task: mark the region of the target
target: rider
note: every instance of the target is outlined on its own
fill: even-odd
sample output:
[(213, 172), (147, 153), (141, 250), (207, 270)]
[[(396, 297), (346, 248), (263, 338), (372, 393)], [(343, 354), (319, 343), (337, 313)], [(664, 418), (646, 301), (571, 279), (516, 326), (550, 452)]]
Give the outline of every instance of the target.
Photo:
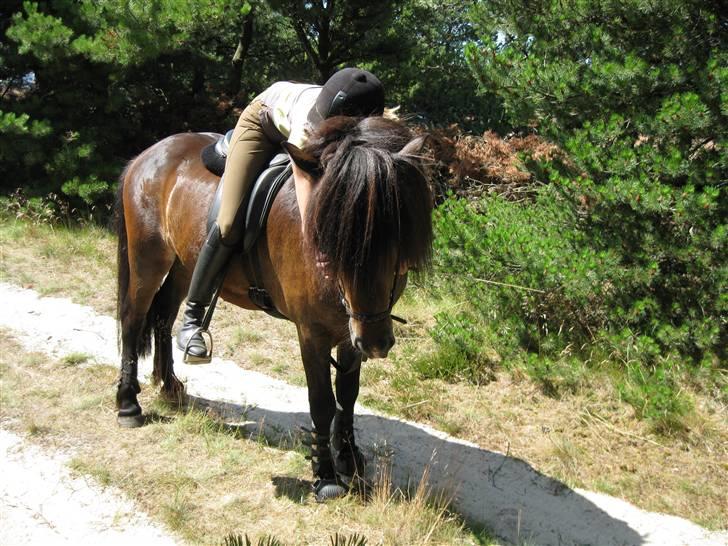
[[(355, 68), (345, 68), (332, 75), (323, 86), (278, 81), (256, 97), (241, 114), (232, 136), (225, 168), (221, 204), (216, 223), (211, 228), (197, 260), (192, 277), (181, 327), (177, 335), (177, 345), (186, 355), (187, 361), (199, 363), (209, 362), (211, 357), (201, 332), (206, 308), (210, 305), (224, 268), (235, 246), (242, 238), (241, 226), (236, 225), (235, 218), (255, 179), (284, 141), (300, 148), (304, 146), (310, 133), (322, 120), (335, 115), (362, 117), (382, 114), (384, 109), (384, 92), (381, 82), (370, 72)], [(306, 207), (312, 187), (309, 178), (301, 174), (293, 163), (296, 194), (303, 226)]]

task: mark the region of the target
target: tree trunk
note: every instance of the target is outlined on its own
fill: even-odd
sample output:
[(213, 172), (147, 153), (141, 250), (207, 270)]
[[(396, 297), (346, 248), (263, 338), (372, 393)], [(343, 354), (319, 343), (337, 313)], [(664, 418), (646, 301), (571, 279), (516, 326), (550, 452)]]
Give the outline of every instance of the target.
[(191, 93), (193, 100), (197, 101), (201, 99), (204, 94), (205, 80), (205, 73), (201, 62), (194, 62), (195, 67), (193, 71), (193, 78), (191, 84)]
[(318, 68), (320, 75), (320, 83), (324, 84), (332, 74), (334, 70), (334, 65), (332, 61), (331, 23), (334, 11), (334, 0), (329, 0), (321, 16), (318, 40), (319, 60)]
[(228, 81), (227, 90), (228, 95), (232, 98), (236, 96), (240, 91), (241, 87), (242, 74), (244, 62), (252, 42), (254, 11), (252, 8), (244, 19), (236, 50), (232, 58)]

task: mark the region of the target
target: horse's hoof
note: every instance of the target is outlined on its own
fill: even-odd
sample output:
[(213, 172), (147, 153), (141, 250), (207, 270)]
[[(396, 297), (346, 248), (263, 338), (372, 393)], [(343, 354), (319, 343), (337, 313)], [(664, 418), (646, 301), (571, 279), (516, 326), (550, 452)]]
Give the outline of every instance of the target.
[(184, 385), (180, 382), (172, 384), (168, 389), (166, 385), (160, 390), (160, 395), (163, 400), (169, 403), (179, 406), (183, 406), (186, 398), (186, 391)]
[(122, 428), (138, 428), (143, 426), (145, 420), (143, 415), (139, 414), (137, 415), (127, 416), (117, 415), (117, 421), (118, 425)]
[(336, 474), (340, 484), (341, 483), (346, 487), (348, 492), (353, 492), (360, 495), (362, 494), (367, 495), (372, 489), (372, 484), (365, 478), (357, 473), (353, 475), (347, 476), (346, 475)]
[(320, 503), (333, 499), (343, 497), (348, 493), (348, 489), (333, 479), (321, 479), (316, 481), (313, 485), (316, 501)]

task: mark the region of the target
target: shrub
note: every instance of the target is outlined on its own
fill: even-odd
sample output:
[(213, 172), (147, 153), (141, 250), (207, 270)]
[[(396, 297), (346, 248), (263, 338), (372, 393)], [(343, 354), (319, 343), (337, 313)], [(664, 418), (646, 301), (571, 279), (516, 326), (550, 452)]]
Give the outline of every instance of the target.
[(448, 279), (441, 284), (442, 289), (463, 292), (466, 306), (494, 331), (498, 351), (512, 352), (516, 347), (552, 355), (558, 354), (571, 344), (578, 346), (595, 339), (598, 332), (609, 323), (608, 306), (623, 271), (613, 253), (594, 249), (580, 227), (580, 220), (555, 187), (545, 187), (538, 190), (536, 199), (531, 204), (513, 203), (500, 196), (487, 196), (475, 202), (450, 198), (436, 213), (435, 261), (440, 275)]
[(536, 135), (519, 136), (514, 134), (505, 139), (500, 138), (495, 132), (487, 131), (481, 136), (468, 135), (462, 132), (457, 124), (448, 127), (428, 130), (428, 134), (432, 137), (432, 153), (435, 164), (436, 184), (440, 199), (445, 198), (449, 190), (460, 196), (476, 198), (486, 194), (496, 193), (512, 200), (521, 200), (532, 197), (535, 190), (543, 184), (544, 178), (538, 168), (542, 161), (549, 160), (567, 169), (568, 162), (564, 153), (555, 145)]
[[(441, 312), (431, 333), (439, 349), (419, 359), (414, 366), (421, 376), (483, 383), (497, 364), (509, 368), (521, 367), (552, 396), (573, 391), (583, 384), (588, 362), (623, 368), (617, 390), (624, 400), (634, 406), (638, 417), (650, 420), (660, 432), (682, 429), (693, 405), (677, 387), (681, 375), (664, 363), (681, 360), (688, 368), (714, 370), (720, 361), (721, 301), (705, 288), (717, 280), (705, 271), (684, 279), (685, 270), (670, 275), (660, 269), (659, 262), (646, 260), (650, 246), (626, 255), (605, 233), (597, 234), (576, 189), (584, 187), (555, 178), (552, 184), (539, 188), (532, 203), (513, 202), (500, 195), (487, 195), (475, 200), (450, 197), (435, 212), (435, 277), (432, 289), (458, 301), (457, 310)], [(689, 266), (693, 271), (721, 260), (717, 253), (691, 246), (686, 250), (702, 264)], [(667, 305), (663, 295), (678, 286)], [(498, 357), (488, 356), (491, 349)]]
[(423, 355), (416, 359), (413, 365), (416, 372), (425, 379), (442, 379), (448, 381), (466, 381), (476, 384), (486, 383), (494, 378), (494, 373), (500, 362), (500, 357), (486, 341), (485, 335), (487, 330), (470, 314), (462, 312), (457, 314), (441, 313), (436, 316), (436, 327), (430, 332), (437, 345), (437, 351)]
[[(551, 355), (566, 344), (601, 343), (623, 353), (635, 338), (643, 350), (635, 357), (645, 366), (655, 366), (658, 359), (679, 355), (693, 368), (709, 360), (713, 366), (725, 366), (728, 343), (728, 277), (725, 181), (728, 177), (726, 81), (725, 19), (718, 3), (670, 0), (654, 3), (641, 0), (557, 3), (516, 0), (506, 3), (480, 3), (473, 12), (483, 40), (467, 47), (468, 63), (484, 90), (498, 94), (513, 125), (530, 127), (558, 144), (581, 175), (566, 172), (549, 157), (536, 166), (550, 187), (526, 210), (489, 199), (478, 206), (491, 223), (476, 218), (472, 211), (453, 209), (463, 227), (443, 219), (441, 226), (458, 237), (452, 267), (461, 267), (464, 273), (540, 289), (520, 296), (500, 290), (498, 312), (519, 317), (524, 346)], [(494, 258), (479, 258), (478, 252), (491, 252)], [(555, 327), (562, 333), (554, 339)]]
[(667, 361), (648, 369), (639, 363), (631, 363), (627, 365), (625, 378), (618, 386), (619, 392), (623, 399), (633, 406), (638, 417), (649, 420), (657, 432), (662, 433), (680, 432), (687, 428), (684, 417), (692, 411), (693, 407), (692, 401), (680, 388), (680, 376), (678, 367), (672, 362)]
[(53, 192), (43, 196), (29, 197), (21, 187), (8, 196), (0, 196), (0, 208), (2, 217), (27, 221), (33, 224), (58, 225), (87, 225), (98, 221), (108, 216), (111, 205), (101, 206), (90, 204), (77, 207), (72, 206), (68, 198)]

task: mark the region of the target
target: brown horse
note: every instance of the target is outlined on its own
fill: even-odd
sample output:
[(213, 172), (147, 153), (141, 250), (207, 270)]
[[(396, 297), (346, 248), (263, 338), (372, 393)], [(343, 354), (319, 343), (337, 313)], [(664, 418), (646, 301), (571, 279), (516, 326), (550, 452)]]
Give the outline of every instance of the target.
[[(325, 121), (304, 150), (287, 147), (293, 161), (315, 182), (306, 217), (306, 232), (303, 236), (292, 176), (275, 198), (265, 229), (252, 250), (259, 259), (263, 281), (278, 311), (296, 324), (308, 389), (312, 422), (312, 463), (319, 499), (342, 493), (337, 476), (350, 476), (364, 463), (354, 441), (353, 410), (359, 388), (359, 368), (363, 358), (385, 357), (394, 343), (391, 309), (403, 290), (408, 269), (427, 267), (431, 253), (432, 231), (431, 220), (432, 196), (418, 156), (424, 138), (415, 138), (401, 123), (380, 117), (359, 119), (340, 117)], [(121, 328), (122, 362), (117, 394), (118, 422), (131, 428), (143, 424), (137, 376), (137, 358), (149, 352), (154, 337), (154, 379), (165, 395), (179, 397), (184, 390), (173, 369), (171, 330), (180, 305), (185, 296), (197, 256), (206, 235), (206, 219), (219, 179), (206, 169), (200, 159), (200, 151), (216, 139), (215, 135), (190, 133), (171, 136), (144, 151), (126, 167), (121, 179), (118, 204), (118, 316)], [(240, 252), (229, 264), (220, 297), (245, 309), (257, 309), (248, 296), (249, 282)], [(336, 395), (331, 388), (331, 348), (337, 347)], [(326, 276), (316, 264), (316, 255), (327, 257)], [(332, 423), (336, 458), (332, 457), (329, 439)]]

